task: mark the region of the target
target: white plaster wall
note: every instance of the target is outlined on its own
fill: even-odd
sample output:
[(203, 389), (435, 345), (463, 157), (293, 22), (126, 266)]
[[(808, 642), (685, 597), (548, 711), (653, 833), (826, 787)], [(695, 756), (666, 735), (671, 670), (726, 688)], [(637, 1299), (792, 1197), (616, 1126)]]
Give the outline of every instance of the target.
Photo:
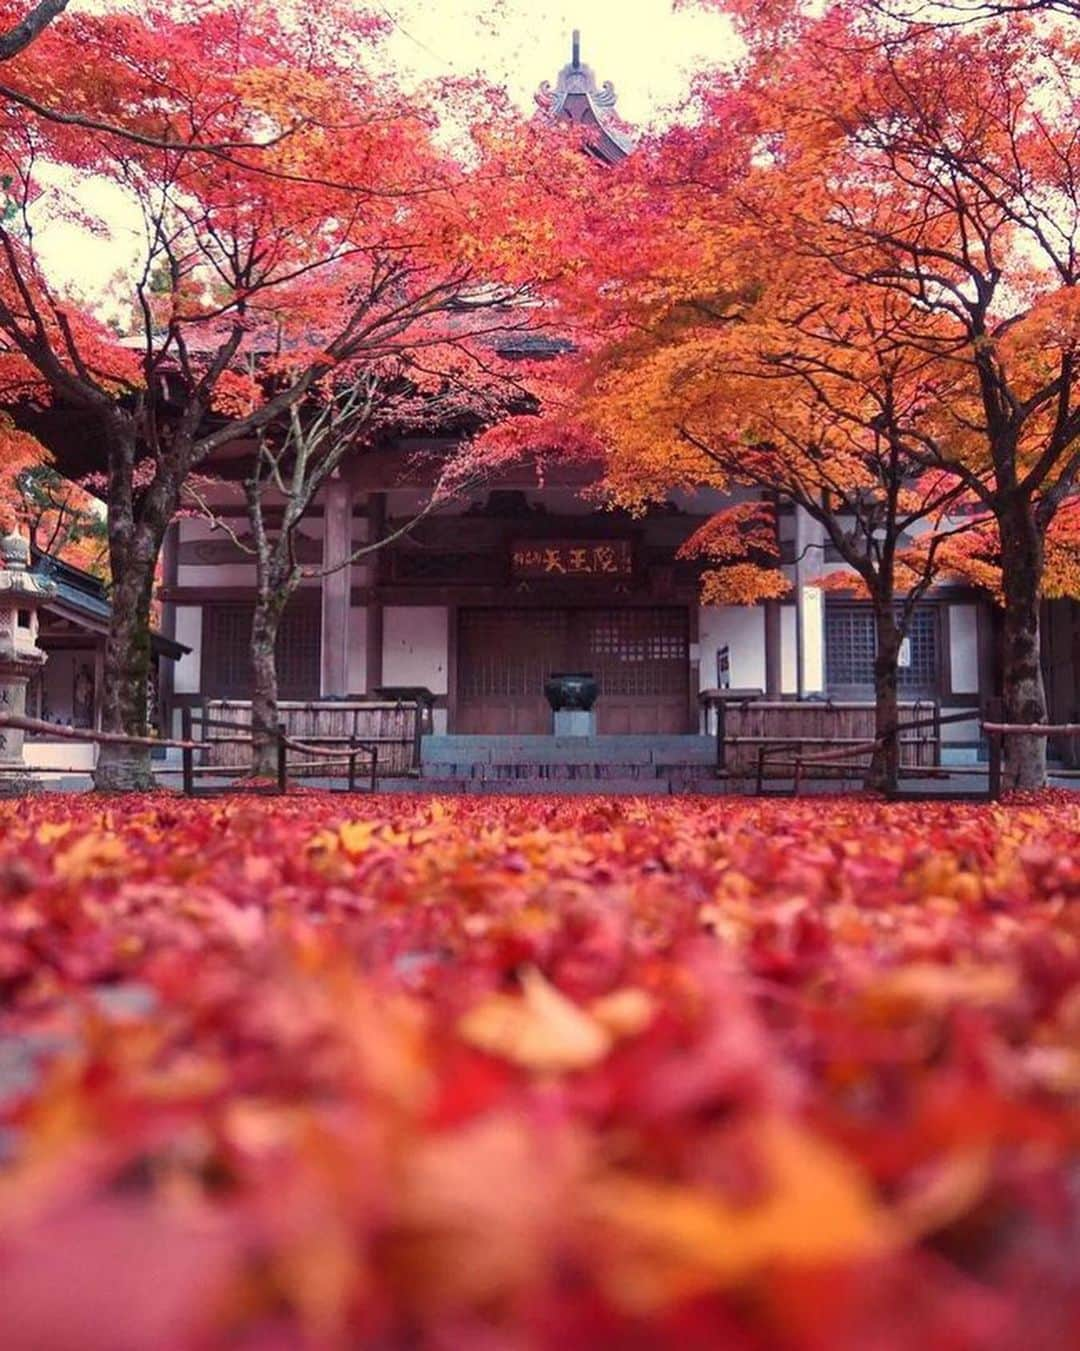
[(825, 685), (824, 600), (824, 594), (820, 586), (802, 586), (802, 623), (803, 675), (804, 693), (809, 694), (824, 691)]
[(954, 604), (949, 607), (948, 620), (949, 624), (951, 683), (953, 693), (972, 694), (979, 692), (977, 608), (974, 604)]
[(717, 679), (716, 656), (718, 647), (728, 644), (732, 687), (765, 689), (765, 613), (762, 606), (701, 606), (699, 610), (699, 689), (715, 688)]
[(448, 609), (444, 606), (388, 606), (384, 610), (383, 682), (387, 685), (424, 685), (437, 694), (447, 694), (448, 646)]
[(202, 609), (198, 606), (177, 606), (175, 612), (175, 639), (193, 650), (183, 655), (174, 665), (174, 692), (187, 694), (200, 692), (202, 622)]
[(96, 763), (96, 745), (89, 743), (79, 743), (68, 741), (42, 741), (27, 739), (24, 743), (23, 759), (27, 766), (38, 769), (78, 770), (91, 771)]

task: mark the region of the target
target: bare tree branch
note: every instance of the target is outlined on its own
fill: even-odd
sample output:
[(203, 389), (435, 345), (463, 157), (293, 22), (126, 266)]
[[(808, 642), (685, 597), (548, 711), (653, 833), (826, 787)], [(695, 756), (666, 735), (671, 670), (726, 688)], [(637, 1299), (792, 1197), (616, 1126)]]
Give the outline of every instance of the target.
[(39, 0), (38, 4), (19, 22), (0, 35), (0, 62), (12, 59), (35, 41), (40, 35), (67, 7), (69, 0)]

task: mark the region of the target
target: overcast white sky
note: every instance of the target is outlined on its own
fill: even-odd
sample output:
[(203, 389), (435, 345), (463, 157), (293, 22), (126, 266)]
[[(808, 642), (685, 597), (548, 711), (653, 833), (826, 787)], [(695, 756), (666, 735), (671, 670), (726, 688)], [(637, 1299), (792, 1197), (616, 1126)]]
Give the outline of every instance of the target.
[[(582, 60), (593, 68), (598, 81), (612, 80), (618, 96), (617, 110), (624, 120), (636, 127), (663, 120), (688, 90), (691, 70), (702, 65), (723, 63), (734, 58), (738, 49), (728, 20), (714, 12), (673, 8), (672, 0), (384, 0), (371, 0), (396, 22), (385, 53), (403, 84), (436, 76), (481, 74), (491, 82), (504, 84), (523, 111), (532, 112), (536, 90), (544, 79), (554, 83), (561, 68), (570, 60), (572, 29), (582, 30)], [(83, 195), (84, 204), (105, 221), (108, 234), (95, 236), (71, 223), (54, 225), (38, 234), (38, 244), (54, 282), (92, 298), (118, 269), (124, 269), (139, 246), (130, 212), (116, 191), (92, 189)], [(70, 9), (108, 9), (113, 0), (74, 0)]]
[(691, 68), (730, 59), (737, 49), (729, 21), (720, 14), (691, 8), (673, 9), (672, 0), (387, 0), (379, 6), (398, 23), (389, 47), (399, 66), (425, 75), (446, 72), (467, 75), (477, 71), (506, 86), (523, 109), (531, 107), (534, 93), (544, 79), (554, 82), (559, 70), (570, 58), (572, 29), (582, 30), (582, 60), (592, 67), (599, 81), (612, 80), (619, 97), (618, 108), (624, 119), (639, 126), (660, 116), (686, 92)]

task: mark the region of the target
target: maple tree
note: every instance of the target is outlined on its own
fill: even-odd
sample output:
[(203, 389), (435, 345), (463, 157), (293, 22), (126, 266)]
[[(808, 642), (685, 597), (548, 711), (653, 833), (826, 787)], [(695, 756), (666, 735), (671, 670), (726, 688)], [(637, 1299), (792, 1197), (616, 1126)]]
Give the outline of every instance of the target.
[[(785, 4), (732, 6), (745, 21), (751, 56), (737, 72), (706, 71), (697, 85), (696, 120), (641, 148), (623, 168), (591, 245), (594, 282), (584, 301), (586, 312), (614, 314), (604, 367), (627, 372), (602, 424), (615, 453), (611, 475), (632, 496), (643, 473), (658, 493), (664, 483), (728, 482), (702, 472), (702, 451), (758, 483), (766, 465), (744, 451), (768, 438), (778, 483), (831, 519), (830, 539), (873, 596), (865, 559), (853, 556), (844, 519), (858, 521), (859, 477), (871, 469), (870, 505), (883, 503), (874, 442), (896, 455), (906, 510), (926, 492), (921, 568), (894, 581), (921, 587), (948, 564), (989, 584), (1003, 605), (1003, 696), (1009, 722), (1046, 721), (1039, 649), (1039, 609), (1043, 596), (1080, 587), (1073, 514), (1080, 470), (1080, 398), (1076, 382), (1076, 244), (1075, 33), (1019, 18), (959, 29), (879, 23), (875, 13), (836, 5), (821, 13)], [(1017, 736), (1008, 742), (1008, 782), (1035, 787), (1045, 781), (1045, 739)], [(934, 495), (945, 486), (967, 518), (944, 517)], [(828, 511), (840, 473), (846, 514)], [(754, 570), (738, 574), (745, 599), (753, 596)], [(1053, 579), (1046, 574), (1047, 540), (1055, 539)], [(714, 528), (730, 557), (739, 539)], [(686, 415), (708, 428), (695, 445)], [(636, 448), (620, 469), (618, 446)], [(950, 539), (957, 528), (973, 531), (968, 541)], [(883, 661), (893, 642), (878, 633)], [(816, 449), (828, 428), (829, 454)], [(864, 520), (871, 537), (881, 520)]]
[(0, 1214), (5, 1346), (224, 1348), (239, 1345), (398, 1347), (732, 1346), (782, 1351), (827, 1347), (1067, 1347), (1080, 1310), (1073, 1262), (1080, 991), (1074, 904), (1080, 896), (1080, 808), (1071, 794), (1020, 795), (1008, 805), (900, 804), (864, 800), (360, 799), (299, 791), (284, 798), (192, 802), (161, 793), (118, 800), (40, 796), (0, 807), (0, 1117), (5, 1158)]
[[(682, 552), (721, 566), (704, 574), (704, 603), (749, 603), (787, 591), (776, 540), (775, 501), (791, 504), (822, 527), (809, 575), (822, 585), (856, 591), (871, 603), (875, 619), (875, 748), (866, 784), (888, 792), (896, 788), (899, 770), (898, 659), (915, 607), (956, 556), (956, 538), (981, 524), (965, 507), (966, 486), (956, 477), (923, 469), (920, 420), (927, 393), (942, 379), (939, 365), (906, 337), (910, 308), (871, 288), (826, 284), (796, 256), (785, 219), (751, 219), (742, 202), (732, 212), (724, 191), (716, 218), (716, 188), (689, 174), (677, 143), (645, 167), (644, 195), (655, 178), (680, 186), (661, 193), (655, 215), (693, 233), (746, 234), (727, 250), (723, 267), (743, 285), (728, 293), (715, 289), (725, 278), (695, 269), (678, 283), (670, 272), (659, 292), (651, 275), (619, 290), (618, 321), (630, 334), (594, 357), (585, 415), (609, 449), (605, 485), (618, 503), (634, 508), (676, 490), (708, 488), (737, 495), (683, 546)], [(831, 574), (825, 567), (826, 542), (845, 567)], [(663, 226), (649, 217), (653, 239)], [(749, 489), (759, 500), (738, 500)]]
[(20, 519), (25, 523), (31, 545), (42, 554), (63, 560), (90, 572), (103, 573), (107, 546), (107, 525), (102, 503), (84, 487), (63, 477), (48, 461), (44, 460), (21, 468), (13, 479), (13, 495)]
[(18, 55), (34, 42), (55, 18), (65, 10), (70, 0), (40, 0), (12, 23), (5, 13), (9, 25), (0, 30), (0, 61), (7, 61)]
[[(198, 10), (152, 2), (119, 16), (65, 16), (31, 47), (36, 61), (60, 70), (74, 43), (94, 75), (93, 107), (106, 101), (125, 136), (18, 114), (4, 125), (2, 149), (18, 213), (1, 228), (0, 327), (8, 401), (32, 422), (25, 399), (72, 411), (97, 437), (107, 461), (112, 618), (105, 650), (104, 728), (137, 733), (145, 729), (151, 594), (163, 535), (180, 504), (183, 483), (217, 451), (274, 425), (328, 377), (404, 364), (414, 385), (437, 394), (472, 364), (492, 364), (492, 335), (536, 325), (537, 309), (516, 304), (531, 280), (528, 204), (538, 187), (529, 165), (537, 134), (511, 139), (502, 103), (450, 86), (472, 146), (471, 158), (439, 149), (433, 137), (439, 101), (403, 100), (383, 71), (373, 75), (367, 57), (384, 24), (363, 10), (325, 11), (300, 23), (260, 0)], [(43, 210), (37, 166), (49, 161), (121, 187), (141, 213), (144, 255), (122, 282), (140, 327), (121, 344), (91, 312), (54, 293), (35, 246)], [(96, 775), (102, 787), (146, 783), (149, 769), (144, 750), (105, 748)]]
[[(437, 392), (425, 383), (418, 387), (409, 363), (386, 363), (365, 369), (349, 383), (325, 382), (306, 403), (291, 406), (285, 428), (261, 428), (243, 487), (250, 536), (242, 540), (209, 499), (217, 483), (188, 480), (183, 491), (213, 528), (226, 530), (238, 550), (252, 559), (255, 569), (255, 595), (250, 642), (251, 670), (252, 773), (258, 777), (276, 775), (278, 714), (277, 637), (286, 607), (302, 583), (345, 569), (409, 535), (428, 515), (473, 492), (518, 457), (511, 443), (499, 450), (471, 434), (511, 406), (530, 397), (522, 372), (488, 359), (474, 371), (460, 365)], [(445, 433), (456, 426), (461, 441), (422, 477), (419, 506), (409, 515), (355, 547), (351, 541), (341, 557), (320, 567), (300, 562), (298, 551), (300, 529), (319, 493), (341, 473), (344, 466), (377, 445), (381, 437), (421, 431)], [(457, 324), (457, 342), (469, 336), (468, 321)]]

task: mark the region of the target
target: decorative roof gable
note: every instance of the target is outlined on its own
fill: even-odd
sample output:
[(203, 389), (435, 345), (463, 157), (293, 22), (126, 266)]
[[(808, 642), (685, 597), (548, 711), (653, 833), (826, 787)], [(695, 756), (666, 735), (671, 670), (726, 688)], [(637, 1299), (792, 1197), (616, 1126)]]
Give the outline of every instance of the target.
[(598, 87), (594, 71), (580, 60), (580, 31), (574, 29), (571, 61), (560, 71), (554, 90), (546, 80), (538, 90), (537, 101), (547, 114), (554, 118), (562, 117), (588, 130), (596, 129), (597, 135), (589, 138), (589, 149), (606, 163), (615, 163), (626, 157), (632, 149), (632, 138), (622, 126), (615, 111), (616, 96), (613, 84), (609, 81)]

